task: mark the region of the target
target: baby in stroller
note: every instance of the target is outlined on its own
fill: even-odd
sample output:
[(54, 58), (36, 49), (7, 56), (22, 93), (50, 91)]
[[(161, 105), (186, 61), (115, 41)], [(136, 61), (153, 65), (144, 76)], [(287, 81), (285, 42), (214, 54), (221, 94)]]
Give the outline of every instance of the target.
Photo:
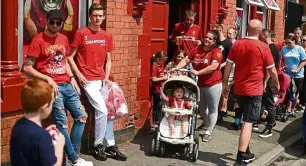
[[(172, 108), (177, 108), (184, 109), (188, 108), (188, 109), (192, 108), (192, 105), (193, 103), (185, 99), (184, 98), (184, 88), (181, 86), (177, 86), (173, 88), (173, 96), (166, 96), (163, 91), (163, 86), (161, 89), (161, 98), (165, 101), (169, 103), (169, 107)], [(167, 117), (170, 128), (170, 136), (173, 137), (175, 136), (175, 129), (174, 120), (176, 119), (180, 119), (182, 122), (182, 130), (184, 135), (186, 135), (188, 131), (188, 116), (186, 115), (178, 115), (168, 114)]]

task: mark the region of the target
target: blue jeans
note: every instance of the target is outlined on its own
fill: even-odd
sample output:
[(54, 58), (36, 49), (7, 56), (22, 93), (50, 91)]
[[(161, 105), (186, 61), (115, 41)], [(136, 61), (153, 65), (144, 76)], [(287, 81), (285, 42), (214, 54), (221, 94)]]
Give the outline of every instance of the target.
[[(60, 132), (64, 135), (65, 139), (65, 151), (67, 155), (69, 160), (75, 161), (79, 158), (77, 154), (81, 139), (84, 129), (86, 121), (87, 115), (84, 107), (80, 101), (80, 98), (77, 92), (70, 83), (58, 84), (59, 90), (54, 102), (52, 112), (52, 117), (56, 125)], [(66, 113), (66, 109), (68, 109), (74, 120), (73, 126), (71, 130), (71, 134), (69, 137), (68, 126), (68, 122)]]
[(161, 104), (160, 106), (161, 102), (160, 93), (154, 93), (153, 96), (153, 122), (159, 122), (161, 118)]

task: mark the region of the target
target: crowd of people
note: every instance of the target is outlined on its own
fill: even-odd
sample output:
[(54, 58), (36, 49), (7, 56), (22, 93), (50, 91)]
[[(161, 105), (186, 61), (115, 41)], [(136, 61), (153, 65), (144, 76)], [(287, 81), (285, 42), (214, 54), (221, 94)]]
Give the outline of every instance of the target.
[[(154, 100), (153, 107), (153, 127), (157, 127), (161, 119), (160, 101), (166, 97), (160, 97), (162, 84), (167, 80), (170, 74), (178, 69), (184, 68), (189, 70), (189, 77), (193, 78), (197, 83), (200, 89), (200, 96), (199, 113), (203, 122), (197, 129), (203, 133), (202, 142), (209, 142), (212, 138), (213, 130), (217, 122), (223, 123), (223, 117), (227, 115), (227, 111), (235, 111), (235, 119), (230, 128), (237, 130), (241, 129), (237, 156), (235, 165), (245, 165), (255, 159), (255, 155), (250, 150), (249, 144), (253, 130), (259, 130), (257, 125), (265, 120), (266, 127), (260, 132), (259, 136), (263, 138), (272, 136), (273, 127), (276, 125), (276, 115), (275, 96), (280, 88), (278, 77), (278, 73), (284, 73), (291, 77), (291, 85), (288, 91), (288, 100), (286, 104), (286, 114), (294, 118), (296, 110), (305, 110), (305, 98), (306, 81), (304, 81), (305, 74), (304, 70), (306, 62), (306, 35), (302, 37), (302, 32), (300, 28), (296, 28), (293, 34), (290, 34), (282, 41), (275, 43), (275, 33), (268, 29), (263, 29), (262, 24), (259, 20), (251, 20), (248, 25), (247, 36), (237, 40), (237, 30), (232, 27), (227, 29), (221, 24), (217, 24), (213, 30), (209, 30), (202, 38), (200, 31), (200, 27), (194, 24), (195, 14), (192, 10), (185, 11), (185, 18), (184, 22), (175, 24), (172, 33), (170, 37), (177, 50), (169, 63), (165, 64), (167, 55), (163, 51), (157, 52), (154, 56), (151, 73), (153, 89), (153, 96)], [(173, 124), (173, 119), (167, 119)]]
[[(94, 146), (91, 152), (96, 159), (104, 162), (109, 156), (118, 160), (125, 161), (128, 157), (119, 151), (115, 143), (113, 127), (113, 121), (107, 119), (108, 111), (104, 101), (102, 89), (104, 84), (108, 82), (111, 69), (111, 52), (113, 48), (112, 36), (100, 28), (105, 16), (105, 8), (99, 4), (93, 3), (89, 9), (89, 14), (90, 24), (78, 30), (71, 45), (69, 43), (67, 37), (59, 32), (63, 24), (63, 14), (58, 10), (50, 10), (47, 14), (47, 24), (45, 30), (35, 36), (32, 40), (23, 65), (22, 70), (25, 74), (33, 79), (28, 81), (24, 86), (21, 93), (21, 101), (24, 112), (24, 117), (17, 121), (12, 130), (10, 146), (10, 157), (12, 166), (31, 165), (54, 165), (61, 166), (64, 157), (66, 166), (92, 166), (93, 162), (82, 159), (79, 155), (79, 148), (85, 125), (88, 116), (80, 100), (80, 85), (83, 89), (90, 103), (95, 110), (95, 137)], [(42, 120), (47, 118), (51, 114), (54, 124), (44, 129), (42, 126)], [(69, 135), (66, 109), (69, 111), (74, 121)]]
[[(166, 96), (161, 90), (163, 82), (167, 80), (171, 71), (179, 75), (183, 74), (176, 70), (184, 68), (189, 71), (188, 76), (197, 81), (200, 91), (199, 113), (203, 122), (197, 129), (203, 133), (202, 142), (208, 142), (213, 139), (212, 134), (217, 122), (221, 123), (228, 110), (235, 111), (235, 120), (232, 126), (235, 130), (241, 129), (238, 150), (235, 165), (243, 165), (255, 159), (249, 145), (253, 128), (256, 128), (264, 111), (268, 111), (266, 127), (260, 134), (261, 138), (272, 136), (272, 129), (275, 125), (276, 110), (274, 104), (274, 96), (279, 89), (278, 72), (283, 72), (289, 75), (296, 91), (290, 90), (287, 111), (293, 118), (297, 108), (305, 110), (306, 93), (304, 67), (306, 63), (306, 36), (302, 36), (302, 30), (298, 28), (283, 41), (279, 43), (274, 42), (275, 34), (267, 29), (262, 29), (262, 23), (258, 20), (251, 20), (248, 25), (248, 36), (238, 40), (236, 28), (226, 28), (220, 24), (202, 36), (200, 27), (194, 23), (196, 13), (191, 10), (186, 10), (184, 22), (175, 24), (170, 38), (176, 50), (170, 62), (165, 65), (167, 54), (163, 51), (155, 52), (151, 72), (153, 95), (153, 127), (157, 127), (160, 122), (161, 112), (160, 103), (162, 99), (168, 101), (172, 107), (187, 108), (192, 107), (192, 102), (184, 98), (184, 87), (176, 87), (173, 96)], [(21, 98), (22, 107), (25, 113), (24, 117), (17, 121), (12, 130), (11, 137), (10, 152), (12, 165), (61, 165), (64, 153), (66, 154), (66, 165), (79, 166), (90, 166), (94, 164), (90, 161), (86, 161), (78, 155), (79, 147), (87, 117), (85, 109), (80, 100), (80, 85), (95, 110), (95, 139), (92, 154), (97, 160), (105, 161), (108, 154), (119, 160), (125, 161), (127, 157), (119, 151), (115, 143), (113, 127), (113, 121), (107, 119), (108, 112), (103, 99), (102, 87), (109, 79), (111, 68), (111, 52), (113, 48), (112, 36), (100, 28), (105, 16), (105, 10), (101, 5), (94, 3), (89, 7), (89, 14), (90, 24), (78, 30), (71, 45), (68, 42), (67, 37), (59, 32), (63, 22), (63, 15), (57, 10), (48, 11), (45, 31), (38, 34), (33, 39), (29, 48), (22, 70), (26, 75), (34, 78), (26, 83), (22, 89)], [(42, 120), (47, 118), (50, 113), (55, 124), (44, 129), (41, 124)], [(69, 135), (66, 108), (75, 120)], [(168, 119), (171, 131), (171, 135), (175, 135), (174, 124), (175, 116), (169, 115)], [(186, 130), (187, 117), (182, 115), (183, 129), (187, 134)], [(21, 142), (19, 138), (23, 138)]]

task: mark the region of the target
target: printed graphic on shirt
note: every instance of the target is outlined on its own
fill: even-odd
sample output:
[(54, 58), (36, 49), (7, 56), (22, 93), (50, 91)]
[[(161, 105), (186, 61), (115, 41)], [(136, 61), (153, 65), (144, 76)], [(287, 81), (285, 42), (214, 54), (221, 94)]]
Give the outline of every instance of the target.
[(64, 46), (62, 45), (51, 45), (45, 49), (45, 52), (48, 57), (50, 63), (47, 66), (47, 72), (51, 74), (65, 74), (66, 72), (64, 57), (66, 50)]
[(95, 44), (100, 44), (101, 46), (105, 46), (106, 44), (106, 40), (105, 39), (97, 40), (93, 39), (95, 40), (88, 40), (88, 36), (86, 35), (85, 34), (84, 38), (86, 45)]
[(201, 59), (203, 58), (196, 58), (199, 57), (199, 53), (198, 55), (197, 53), (195, 59), (191, 61), (192, 63), (197, 64), (207, 64), (208, 63), (208, 59), (207, 58)]

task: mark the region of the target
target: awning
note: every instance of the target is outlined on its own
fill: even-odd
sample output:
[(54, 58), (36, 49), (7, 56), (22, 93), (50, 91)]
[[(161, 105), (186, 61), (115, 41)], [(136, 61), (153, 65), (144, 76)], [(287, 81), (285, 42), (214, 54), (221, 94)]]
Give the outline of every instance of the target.
[(247, 4), (256, 6), (261, 7), (265, 7), (265, 6), (261, 0), (245, 0), (245, 1)]
[(260, 7), (264, 7), (268, 9), (273, 10), (279, 11), (280, 9), (278, 5), (275, 1), (276, 0), (245, 0), (245, 1), (247, 4), (256, 6)]
[(278, 5), (275, 1), (276, 0), (260, 0), (265, 4), (266, 8), (267, 8), (271, 10), (274, 10), (279, 11), (280, 9)]

